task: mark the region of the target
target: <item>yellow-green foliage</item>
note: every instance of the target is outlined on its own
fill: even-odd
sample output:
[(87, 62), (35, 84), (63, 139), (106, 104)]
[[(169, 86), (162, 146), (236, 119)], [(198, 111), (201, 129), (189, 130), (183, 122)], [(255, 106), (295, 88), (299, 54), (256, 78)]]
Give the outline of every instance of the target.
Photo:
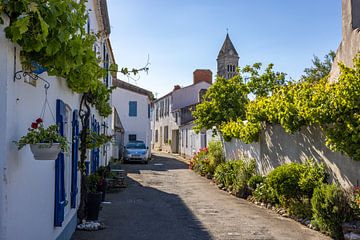
[(260, 122), (266, 122), (272, 124), (279, 124), (289, 133), (293, 133), (299, 130), (302, 126), (317, 125), (321, 127), (326, 132), (326, 144), (332, 151), (339, 151), (358, 161), (360, 160), (360, 117), (360, 57), (358, 54), (354, 59), (354, 68), (349, 68), (340, 63), (341, 75), (336, 83), (329, 83), (327, 78), (314, 82), (306, 81), (298, 83), (292, 83), (280, 88), (276, 89), (271, 96), (257, 98), (246, 106), (246, 120), (245, 124), (241, 118), (236, 121), (229, 121), (223, 124), (221, 130), (227, 138), (236, 137), (247, 143), (257, 140), (261, 128)]

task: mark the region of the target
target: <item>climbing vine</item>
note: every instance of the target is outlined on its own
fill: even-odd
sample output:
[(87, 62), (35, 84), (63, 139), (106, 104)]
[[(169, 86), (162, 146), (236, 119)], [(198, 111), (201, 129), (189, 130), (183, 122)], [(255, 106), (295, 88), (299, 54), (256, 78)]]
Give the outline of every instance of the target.
[(336, 83), (330, 83), (326, 77), (318, 81), (305, 81), (297, 83), (291, 83), (283, 87), (276, 89), (271, 96), (257, 98), (246, 106), (246, 121), (240, 119), (222, 124), (222, 132), (226, 138), (236, 137), (247, 143), (249, 143), (257, 140), (261, 129), (261, 122), (266, 122), (272, 124), (279, 124), (289, 133), (293, 133), (299, 130), (302, 126), (316, 125), (320, 126), (325, 132), (326, 136), (326, 144), (332, 151), (339, 151), (360, 162), (360, 54), (353, 59), (354, 68), (347, 67), (343, 64), (339, 63), (341, 74)]
[[(97, 35), (91, 33), (87, 34), (84, 29), (87, 19), (85, 0), (74, 1), (72, 0), (51, 0), (45, 1), (39, 0), (27, 1), (29, 0), (7, 1), (0, 1), (0, 12), (8, 16), (10, 21), (9, 26), (5, 28), (6, 36), (13, 42), (19, 44), (22, 48), (21, 54), (22, 64), (27, 68), (31, 68), (34, 61), (46, 68), (49, 75), (57, 76), (66, 79), (68, 87), (73, 91), (77, 93), (89, 93), (91, 96), (91, 105), (95, 106), (101, 116), (108, 116), (111, 112), (111, 107), (108, 102), (111, 91), (99, 80), (105, 76), (107, 69), (103, 69), (99, 66), (100, 61), (93, 49), (95, 41), (101, 33)], [(3, 23), (3, 18), (0, 22)]]

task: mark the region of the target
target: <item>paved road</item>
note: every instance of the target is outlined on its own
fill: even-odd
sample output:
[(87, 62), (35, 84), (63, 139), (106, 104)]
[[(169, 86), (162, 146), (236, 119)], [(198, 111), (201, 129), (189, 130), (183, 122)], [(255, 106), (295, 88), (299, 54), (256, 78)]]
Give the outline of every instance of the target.
[(222, 239), (226, 240), (249, 239), (283, 239), (320, 240), (329, 238), (294, 221), (280, 216), (269, 210), (258, 207), (242, 199), (236, 198), (219, 189), (208, 180), (199, 176), (193, 172), (188, 170), (186, 164), (168, 155), (158, 153), (148, 165), (136, 164), (127, 164), (122, 167), (128, 171), (128, 177), (127, 181), (128, 187), (117, 193), (107, 195), (107, 200), (112, 202), (111, 206), (105, 204), (100, 214), (100, 219), (108, 227), (104, 230), (92, 232), (77, 231), (71, 240), (117, 240), (121, 239), (128, 240), (195, 240)]

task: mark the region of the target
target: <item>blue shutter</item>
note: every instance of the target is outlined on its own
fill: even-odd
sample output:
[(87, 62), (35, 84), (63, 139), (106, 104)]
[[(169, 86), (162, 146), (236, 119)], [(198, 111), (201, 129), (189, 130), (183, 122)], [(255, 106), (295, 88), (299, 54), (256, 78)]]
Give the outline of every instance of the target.
[(148, 106), (148, 118), (150, 118), (151, 107), (149, 103)]
[[(55, 198), (54, 221), (54, 226), (61, 226), (64, 219), (64, 210), (66, 203), (66, 199), (64, 181), (64, 153), (60, 152), (55, 162)], [(63, 101), (57, 98), (56, 105), (56, 122), (59, 127), (59, 133), (64, 137), (64, 122), (66, 118), (66, 109), (65, 105)]]
[(129, 101), (129, 116), (133, 116), (136, 117), (137, 115), (137, 102), (135, 101)]
[[(91, 173), (95, 173), (96, 169), (95, 162), (95, 148), (92, 148), (91, 151), (91, 155), (90, 159), (91, 163)], [(95, 126), (96, 122), (95, 117), (93, 114), (91, 121), (91, 130), (89, 131), (95, 131)]]
[(72, 171), (71, 192), (71, 208), (76, 208), (76, 196), (78, 192), (77, 182), (78, 170), (78, 160), (79, 140), (79, 128), (78, 111), (74, 109), (73, 113), (72, 126)]
[[(100, 147), (96, 148), (96, 152), (95, 156), (96, 160), (96, 170), (98, 169), (100, 164), (99, 165), (100, 152), (100, 148), (98, 148)], [(100, 133), (100, 122), (96, 121), (96, 131), (99, 135)]]

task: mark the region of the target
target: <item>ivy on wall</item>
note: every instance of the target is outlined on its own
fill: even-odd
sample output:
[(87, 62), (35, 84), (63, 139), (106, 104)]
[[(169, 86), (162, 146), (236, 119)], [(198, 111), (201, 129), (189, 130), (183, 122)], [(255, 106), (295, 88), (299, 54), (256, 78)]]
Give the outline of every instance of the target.
[[(36, 62), (48, 69), (48, 75), (57, 76), (66, 80), (69, 88), (76, 93), (89, 93), (91, 96), (91, 103), (98, 111), (101, 116), (108, 116), (111, 112), (111, 107), (108, 101), (110, 97), (111, 89), (108, 89), (99, 79), (103, 78), (107, 70), (103, 69), (99, 66), (100, 61), (93, 49), (94, 44), (98, 36), (94, 34), (87, 34), (84, 29), (87, 19), (86, 7), (85, 0), (74, 1), (72, 0), (50, 0), (46, 1), (38, 0), (18, 0), (16, 1), (4, 0), (0, 2), (0, 12), (8, 16), (10, 20), (9, 26), (5, 28), (6, 36), (13, 42), (18, 44), (22, 47), (21, 56), (23, 65), (27, 68), (31, 68), (32, 62)], [(0, 22), (3, 23), (1, 18)]]

